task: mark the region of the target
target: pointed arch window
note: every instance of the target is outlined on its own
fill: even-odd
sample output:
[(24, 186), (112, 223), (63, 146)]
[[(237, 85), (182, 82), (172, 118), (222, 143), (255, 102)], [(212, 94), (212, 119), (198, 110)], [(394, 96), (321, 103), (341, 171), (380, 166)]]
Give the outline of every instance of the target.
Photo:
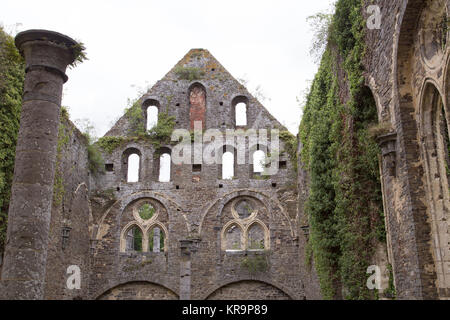
[(237, 224), (234, 223), (229, 226), (226, 229), (224, 233), (224, 249), (227, 251), (239, 251), (243, 250), (243, 243), (242, 239), (243, 233), (241, 227)]
[(248, 228), (247, 235), (247, 248), (250, 250), (264, 250), (265, 248), (265, 233), (264, 229), (259, 223), (255, 222)]
[(142, 241), (143, 237), (141, 229), (137, 226), (133, 225), (135, 226), (130, 227), (126, 234), (126, 251), (129, 252), (135, 251), (138, 252), (142, 252)]

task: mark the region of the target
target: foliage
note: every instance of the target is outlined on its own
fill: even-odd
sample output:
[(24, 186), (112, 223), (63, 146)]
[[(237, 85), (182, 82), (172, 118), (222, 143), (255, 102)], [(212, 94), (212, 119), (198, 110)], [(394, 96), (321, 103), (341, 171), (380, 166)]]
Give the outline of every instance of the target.
[(319, 62), (327, 46), (329, 29), (332, 19), (333, 14), (320, 13), (316, 14), (308, 17), (307, 20), (314, 34), (313, 38), (314, 40), (311, 46), (310, 50), (310, 54), (313, 58), (315, 63)]
[(69, 143), (73, 132), (72, 127), (67, 125), (69, 120), (69, 115), (68, 111), (66, 107), (61, 107), (60, 112), (60, 123), (58, 127), (57, 156), (56, 157), (55, 172), (53, 194), (53, 204), (56, 206), (60, 206), (62, 203), (64, 198), (65, 192), (62, 163), (65, 150)]
[(89, 169), (92, 174), (97, 175), (105, 172), (105, 167), (104, 160), (97, 144), (95, 143), (96, 139), (94, 131), (94, 127), (87, 118), (86, 119), (78, 120), (76, 122), (80, 129), (83, 135), (87, 140), (88, 144), (87, 145), (88, 157), (89, 165)]
[(147, 131), (147, 134), (150, 138), (151, 142), (157, 151), (161, 146), (165, 144), (169, 144), (171, 140), (171, 136), (174, 129), (175, 123), (175, 116), (169, 116), (168, 113), (160, 112), (158, 115), (158, 123), (153, 127)]
[(164, 232), (160, 229), (157, 227), (155, 228), (153, 228), (149, 234), (149, 238), (148, 236), (149, 241), (149, 245), (148, 247), (150, 252), (154, 252), (154, 239), (155, 229), (158, 229), (159, 231), (159, 238), (160, 242), (159, 244), (160, 252), (163, 252), (165, 243)]
[[(174, 116), (169, 116), (168, 112), (158, 112), (158, 123), (149, 130), (145, 129), (146, 125), (144, 122), (143, 110), (141, 106), (142, 100), (137, 99), (128, 103), (132, 105), (124, 111), (130, 123), (130, 127), (127, 139), (132, 139), (137, 140), (141, 139), (149, 141), (157, 151), (162, 145), (171, 143), (171, 135), (174, 129), (176, 121)], [(109, 150), (114, 150), (119, 142), (118, 137), (116, 139), (110, 138), (101, 138), (105, 140), (99, 143), (105, 146)], [(168, 97), (168, 104), (170, 104), (171, 97)]]
[(446, 48), (448, 39), (447, 40), (448, 35), (449, 21), (450, 21), (447, 17), (447, 13), (445, 12), (443, 15), (440, 25), (441, 32), (440, 33), (440, 40), (442, 48), (442, 50), (446, 50), (444, 49)]
[(383, 294), (384, 294), (385, 297), (393, 299), (396, 299), (396, 291), (394, 283), (393, 271), (392, 266), (393, 265), (389, 264), (387, 265), (387, 269), (389, 273), (389, 279), (388, 288), (384, 290)]
[(284, 143), (284, 145), (285, 149), (289, 156), (291, 161), (294, 166), (295, 170), (297, 170), (297, 138), (287, 130), (280, 131), (280, 135), (279, 133), (280, 138)]
[(134, 251), (141, 252), (142, 252), (143, 248), (142, 247), (142, 243), (143, 235), (141, 229), (138, 227), (134, 227), (132, 232), (133, 232), (134, 243), (133, 244)]
[(241, 264), (241, 268), (245, 269), (251, 273), (252, 274), (263, 272), (266, 272), (268, 269), (268, 265), (267, 254), (265, 253), (263, 254), (255, 254), (249, 255), (242, 259)]
[(99, 138), (96, 142), (99, 148), (100, 148), (110, 154), (111, 154), (126, 140), (122, 137), (108, 136), (104, 136), (106, 137)]
[(0, 251), (2, 253), (6, 239), (7, 219), (14, 166), (16, 144), (19, 127), (21, 108), (24, 77), (24, 62), (14, 44), (14, 39), (3, 31), (0, 26)]
[(392, 126), (390, 122), (382, 122), (380, 123), (371, 125), (368, 129), (368, 134), (369, 132), (370, 137), (374, 138), (374, 139), (383, 135), (385, 135), (389, 133), (393, 130)]
[[(343, 293), (345, 299), (373, 299), (377, 296), (365, 286), (367, 278), (366, 270), (373, 254), (373, 249), (378, 241), (385, 241), (384, 223), (378, 162), (379, 148), (369, 133), (369, 127), (373, 126), (377, 119), (376, 105), (370, 90), (364, 87), (362, 60), (364, 53), (364, 25), (361, 0), (338, 0), (328, 31), (328, 43), (319, 68), (308, 95), (300, 128), (299, 136), (303, 146), (300, 156), (308, 172), (309, 180), (309, 195), (305, 208), (309, 218), (310, 228), (310, 242), (308, 246), (312, 252), (321, 287), (322, 294), (325, 299), (339, 298)], [(341, 92), (345, 91), (347, 83), (350, 94), (348, 101), (341, 101)], [(345, 75), (338, 79), (338, 69), (344, 71)]]
[(128, 119), (130, 123), (130, 128), (128, 134), (132, 136), (145, 136), (146, 132), (143, 112), (140, 99), (133, 100), (129, 100), (129, 105), (131, 105), (129, 108), (125, 109), (125, 115)]
[(78, 41), (77, 42), (72, 48), (74, 55), (74, 62), (72, 62), (69, 66), (72, 68), (76, 67), (79, 64), (85, 61), (86, 60), (88, 60), (86, 53), (86, 48), (84, 44), (82, 42)]
[(178, 66), (174, 71), (177, 77), (181, 80), (186, 80), (190, 81), (199, 80), (206, 74), (203, 71), (198, 68), (194, 67), (186, 67)]
[(142, 219), (147, 220), (151, 219), (155, 212), (155, 210), (150, 204), (146, 203), (139, 208), (139, 215)]

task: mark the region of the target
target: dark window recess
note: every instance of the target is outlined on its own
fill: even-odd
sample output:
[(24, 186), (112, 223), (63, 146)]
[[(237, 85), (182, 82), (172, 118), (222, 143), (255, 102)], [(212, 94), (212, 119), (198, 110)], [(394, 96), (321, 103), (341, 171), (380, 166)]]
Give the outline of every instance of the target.
[(118, 188), (115, 190), (120, 191), (120, 187), (116, 187)]
[(69, 236), (71, 229), (70, 227), (63, 227), (62, 232), (62, 250), (65, 250), (69, 243)]
[(114, 165), (112, 164), (105, 164), (105, 170), (108, 172), (113, 172), (114, 170)]
[(202, 168), (202, 165), (200, 164), (194, 164), (192, 167), (192, 171), (195, 172), (201, 172)]
[(177, 103), (176, 106), (179, 107), (180, 105), (180, 103)]
[(221, 105), (219, 106), (223, 106), (224, 103), (222, 102), (218, 103)]
[(219, 188), (223, 188), (223, 184), (219, 184)]
[(176, 189), (179, 190), (180, 188), (179, 184), (178, 186), (177, 184)]
[(275, 188), (277, 187), (277, 183), (272, 183), (272, 187)]
[(287, 161), (280, 161), (279, 164), (279, 169), (286, 169), (287, 167)]

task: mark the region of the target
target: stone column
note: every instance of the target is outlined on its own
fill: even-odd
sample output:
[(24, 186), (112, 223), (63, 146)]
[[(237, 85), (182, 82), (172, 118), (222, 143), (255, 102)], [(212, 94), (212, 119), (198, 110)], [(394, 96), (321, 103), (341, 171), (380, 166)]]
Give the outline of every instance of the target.
[(17, 142), (15, 166), (8, 220), (7, 241), (3, 265), (1, 299), (43, 299), (49, 231), (53, 196), (53, 188), (61, 101), (63, 85), (68, 79), (65, 73), (67, 66), (74, 61), (77, 42), (66, 36), (55, 32), (43, 30), (30, 30), (17, 34), (15, 42), (26, 62), (26, 71), (20, 128)]
[(179, 300), (191, 300), (191, 249), (193, 242), (192, 240), (180, 240), (180, 247), (181, 251), (180, 262), (180, 283)]

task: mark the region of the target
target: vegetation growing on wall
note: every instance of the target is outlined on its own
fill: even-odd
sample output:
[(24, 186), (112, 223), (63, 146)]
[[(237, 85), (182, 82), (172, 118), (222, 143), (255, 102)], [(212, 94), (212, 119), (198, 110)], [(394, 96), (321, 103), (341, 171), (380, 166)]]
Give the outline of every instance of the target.
[[(306, 102), (299, 135), (302, 143), (301, 158), (309, 175), (309, 195), (305, 210), (308, 214), (310, 225), (310, 237), (308, 249), (312, 251), (323, 297), (329, 299), (342, 297), (346, 299), (373, 299), (377, 297), (376, 293), (367, 289), (366, 285), (367, 277), (366, 271), (371, 262), (377, 243), (385, 241), (384, 224), (378, 161), (379, 148), (369, 133), (369, 127), (373, 127), (377, 120), (377, 110), (371, 91), (364, 86), (362, 59), (364, 55), (364, 25), (361, 0), (339, 0), (336, 4), (336, 11), (330, 22), (328, 29), (328, 43)], [(340, 98), (349, 95), (345, 102)]]
[(106, 137), (99, 138), (96, 143), (98, 147), (105, 151), (109, 154), (111, 154), (126, 140), (122, 137), (110, 136), (104, 136)]
[(14, 167), (15, 151), (20, 118), (22, 96), (24, 77), (24, 62), (14, 44), (14, 39), (3, 31), (0, 26), (0, 251), (2, 253), (6, 239), (7, 216), (9, 205), (12, 180)]
[(284, 142), (284, 148), (285, 150), (288, 154), (293, 165), (295, 170), (297, 170), (297, 138), (287, 130), (284, 130), (279, 133), (280, 140)]
[(60, 114), (60, 124), (58, 128), (58, 134), (57, 151), (55, 167), (55, 172), (53, 194), (53, 204), (56, 206), (60, 206), (64, 200), (65, 190), (64, 184), (62, 163), (65, 149), (68, 145), (71, 140), (71, 137), (73, 132), (73, 128), (67, 125), (69, 121), (69, 116), (68, 111), (65, 107), (61, 107)]
[(187, 80), (191, 82), (191, 81), (198, 80), (202, 79), (205, 74), (205, 72), (195, 67), (184, 67), (178, 66), (174, 71), (179, 80)]
[[(149, 130), (146, 130), (145, 125), (143, 112), (140, 99), (139, 99), (133, 102), (131, 107), (125, 110), (126, 116), (130, 122), (129, 139), (143, 139), (149, 141), (153, 145), (156, 150), (165, 144), (170, 144), (171, 136), (175, 126), (175, 117), (171, 116), (166, 112), (158, 112), (158, 123)], [(170, 103), (170, 98), (167, 99)]]

